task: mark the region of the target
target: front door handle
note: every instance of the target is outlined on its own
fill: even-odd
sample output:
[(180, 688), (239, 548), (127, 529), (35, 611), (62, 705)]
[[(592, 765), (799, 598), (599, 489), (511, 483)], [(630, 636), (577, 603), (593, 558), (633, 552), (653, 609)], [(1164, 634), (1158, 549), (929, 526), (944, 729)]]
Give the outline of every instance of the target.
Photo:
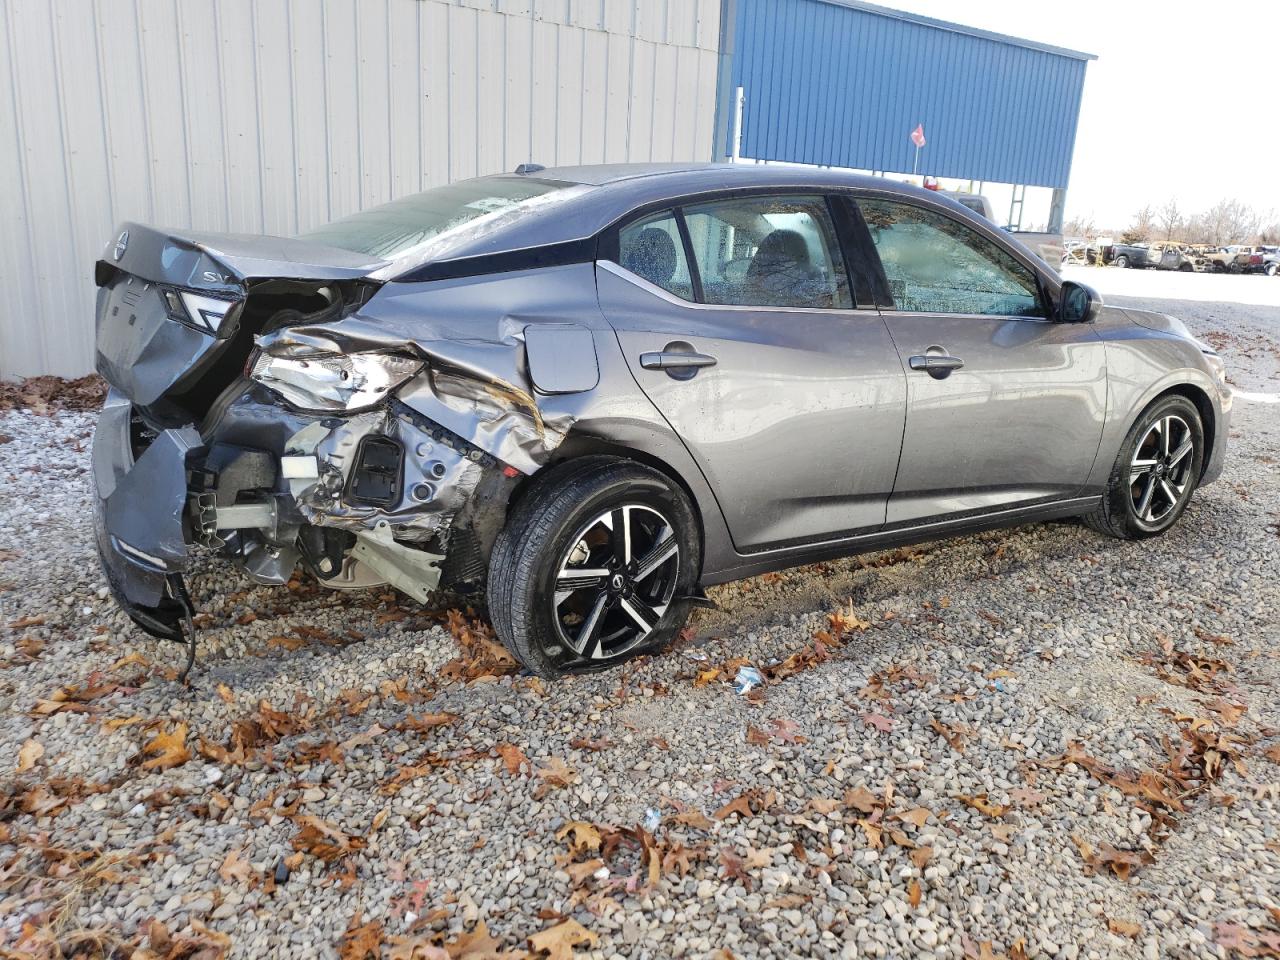
[(960, 358), (948, 355), (930, 353), (910, 357), (908, 363), (912, 370), (924, 371), (936, 379), (944, 379), (954, 370), (962, 368), (964, 364)]
[(714, 366), (717, 362), (715, 357), (705, 354), (693, 352), (660, 351), (641, 353), (640, 362), (642, 368), (656, 370), (686, 370)]

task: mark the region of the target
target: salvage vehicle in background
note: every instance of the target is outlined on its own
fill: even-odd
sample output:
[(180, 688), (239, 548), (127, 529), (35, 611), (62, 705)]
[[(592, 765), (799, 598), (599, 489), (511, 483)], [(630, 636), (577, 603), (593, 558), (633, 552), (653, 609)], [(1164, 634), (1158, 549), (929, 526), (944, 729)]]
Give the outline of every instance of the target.
[(1280, 271), (1280, 247), (1272, 246), (1265, 246), (1260, 248), (1263, 253), (1263, 271), (1269, 276), (1275, 277)]
[(1145, 244), (1112, 244), (1103, 249), (1103, 262), (1122, 268), (1132, 267), (1171, 270), (1183, 272), (1203, 271), (1210, 269), (1209, 261), (1191, 251), (1187, 245), (1170, 241)]
[(1092, 289), (1066, 280), (988, 220), (939, 194), (828, 170), (715, 164), (541, 169), (455, 183), (364, 211), (292, 239), (122, 226), (97, 265), (97, 367), (111, 386), (93, 441), (97, 545), (113, 596), (144, 631), (195, 646), (192, 599), (184, 579), (197, 548), (217, 550), (261, 584), (286, 584), (300, 564), (324, 586), (346, 589), (389, 585), (424, 603), (441, 587), (484, 596), (496, 633), (526, 667), (545, 676), (608, 665), (671, 641), (705, 586), (833, 557), (1036, 520), (1076, 516), (1112, 536), (1138, 540), (1166, 532), (1223, 465), (1231, 397), (1220, 358), (1166, 314), (1105, 307)]
[[(1067, 252), (1063, 236), (1059, 233), (1015, 230), (1011, 227), (1001, 227), (1048, 264), (1056, 268), (1067, 260)], [(997, 223), (991, 203), (985, 195), (953, 191), (938, 191), (993, 223)]]
[(1229, 245), (1208, 251), (1204, 255), (1215, 272), (1245, 273), (1260, 272), (1265, 268), (1263, 253), (1257, 248), (1241, 245)]

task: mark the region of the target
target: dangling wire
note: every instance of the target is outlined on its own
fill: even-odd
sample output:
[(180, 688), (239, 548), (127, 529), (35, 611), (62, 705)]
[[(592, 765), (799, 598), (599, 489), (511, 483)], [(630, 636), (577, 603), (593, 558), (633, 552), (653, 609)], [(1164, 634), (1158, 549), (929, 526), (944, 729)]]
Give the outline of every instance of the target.
[(194, 611), (190, 596), (179, 574), (172, 574), (165, 578), (169, 596), (179, 603), (182, 609), (182, 622), (185, 629), (185, 641), (187, 648), (187, 654), (185, 666), (178, 676), (179, 681), (186, 685), (195, 660), (197, 639), (194, 621)]
[(177, 678), (185, 685), (189, 685), (188, 677), (195, 661), (196, 653), (196, 630), (191, 605), (188, 599), (184, 604), (183, 617), (187, 634), (187, 656), (185, 666)]

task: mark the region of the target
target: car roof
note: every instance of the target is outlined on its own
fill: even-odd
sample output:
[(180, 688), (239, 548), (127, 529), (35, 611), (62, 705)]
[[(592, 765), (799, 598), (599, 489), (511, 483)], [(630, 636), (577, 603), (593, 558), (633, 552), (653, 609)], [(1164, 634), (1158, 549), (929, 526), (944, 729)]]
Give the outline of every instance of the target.
[[(978, 232), (998, 235), (1033, 261), (1040, 260), (1014, 237), (942, 192), (883, 178), (835, 169), (801, 165), (752, 163), (649, 163), (552, 167), (492, 175), (504, 179), (526, 177), (566, 187), (564, 202), (542, 205), (491, 230), (465, 231), (432, 261), (442, 267), (455, 263), (588, 240), (638, 210), (680, 205), (697, 196), (721, 191), (794, 189), (800, 191), (864, 190), (884, 195), (917, 199), (928, 205), (946, 208), (951, 216), (971, 224)], [(400, 261), (386, 271), (383, 280), (413, 275), (428, 261)]]
[(664, 203), (677, 204), (692, 196), (723, 190), (795, 188), (798, 192), (861, 188), (923, 198), (952, 207), (962, 217), (974, 218), (975, 214), (941, 194), (883, 178), (803, 165), (740, 163), (649, 163), (550, 167), (519, 174), (512, 173), (494, 174), (494, 178), (510, 179), (522, 177), (571, 187), (574, 195), (563, 202), (536, 209), (496, 229), (461, 237), (442, 259), (450, 261), (588, 239), (639, 208), (657, 208)]
[(647, 163), (584, 165), (552, 167), (536, 171), (530, 175), (539, 179), (596, 186), (611, 186), (639, 180), (649, 181), (644, 187), (656, 187), (659, 182), (680, 183), (682, 193), (687, 185), (697, 189), (733, 188), (747, 186), (767, 186), (777, 184), (811, 184), (816, 187), (841, 186), (883, 186), (887, 181), (881, 178), (813, 166), (785, 164), (709, 162), (687, 163)]

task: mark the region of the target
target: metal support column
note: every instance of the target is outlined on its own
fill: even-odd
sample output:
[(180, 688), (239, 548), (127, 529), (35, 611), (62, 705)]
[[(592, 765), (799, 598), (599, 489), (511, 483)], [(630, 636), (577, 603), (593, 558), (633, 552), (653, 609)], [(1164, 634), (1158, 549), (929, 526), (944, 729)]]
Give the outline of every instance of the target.
[(1052, 191), (1047, 229), (1049, 233), (1059, 234), (1063, 233), (1066, 189), (1061, 187), (1055, 187)]

